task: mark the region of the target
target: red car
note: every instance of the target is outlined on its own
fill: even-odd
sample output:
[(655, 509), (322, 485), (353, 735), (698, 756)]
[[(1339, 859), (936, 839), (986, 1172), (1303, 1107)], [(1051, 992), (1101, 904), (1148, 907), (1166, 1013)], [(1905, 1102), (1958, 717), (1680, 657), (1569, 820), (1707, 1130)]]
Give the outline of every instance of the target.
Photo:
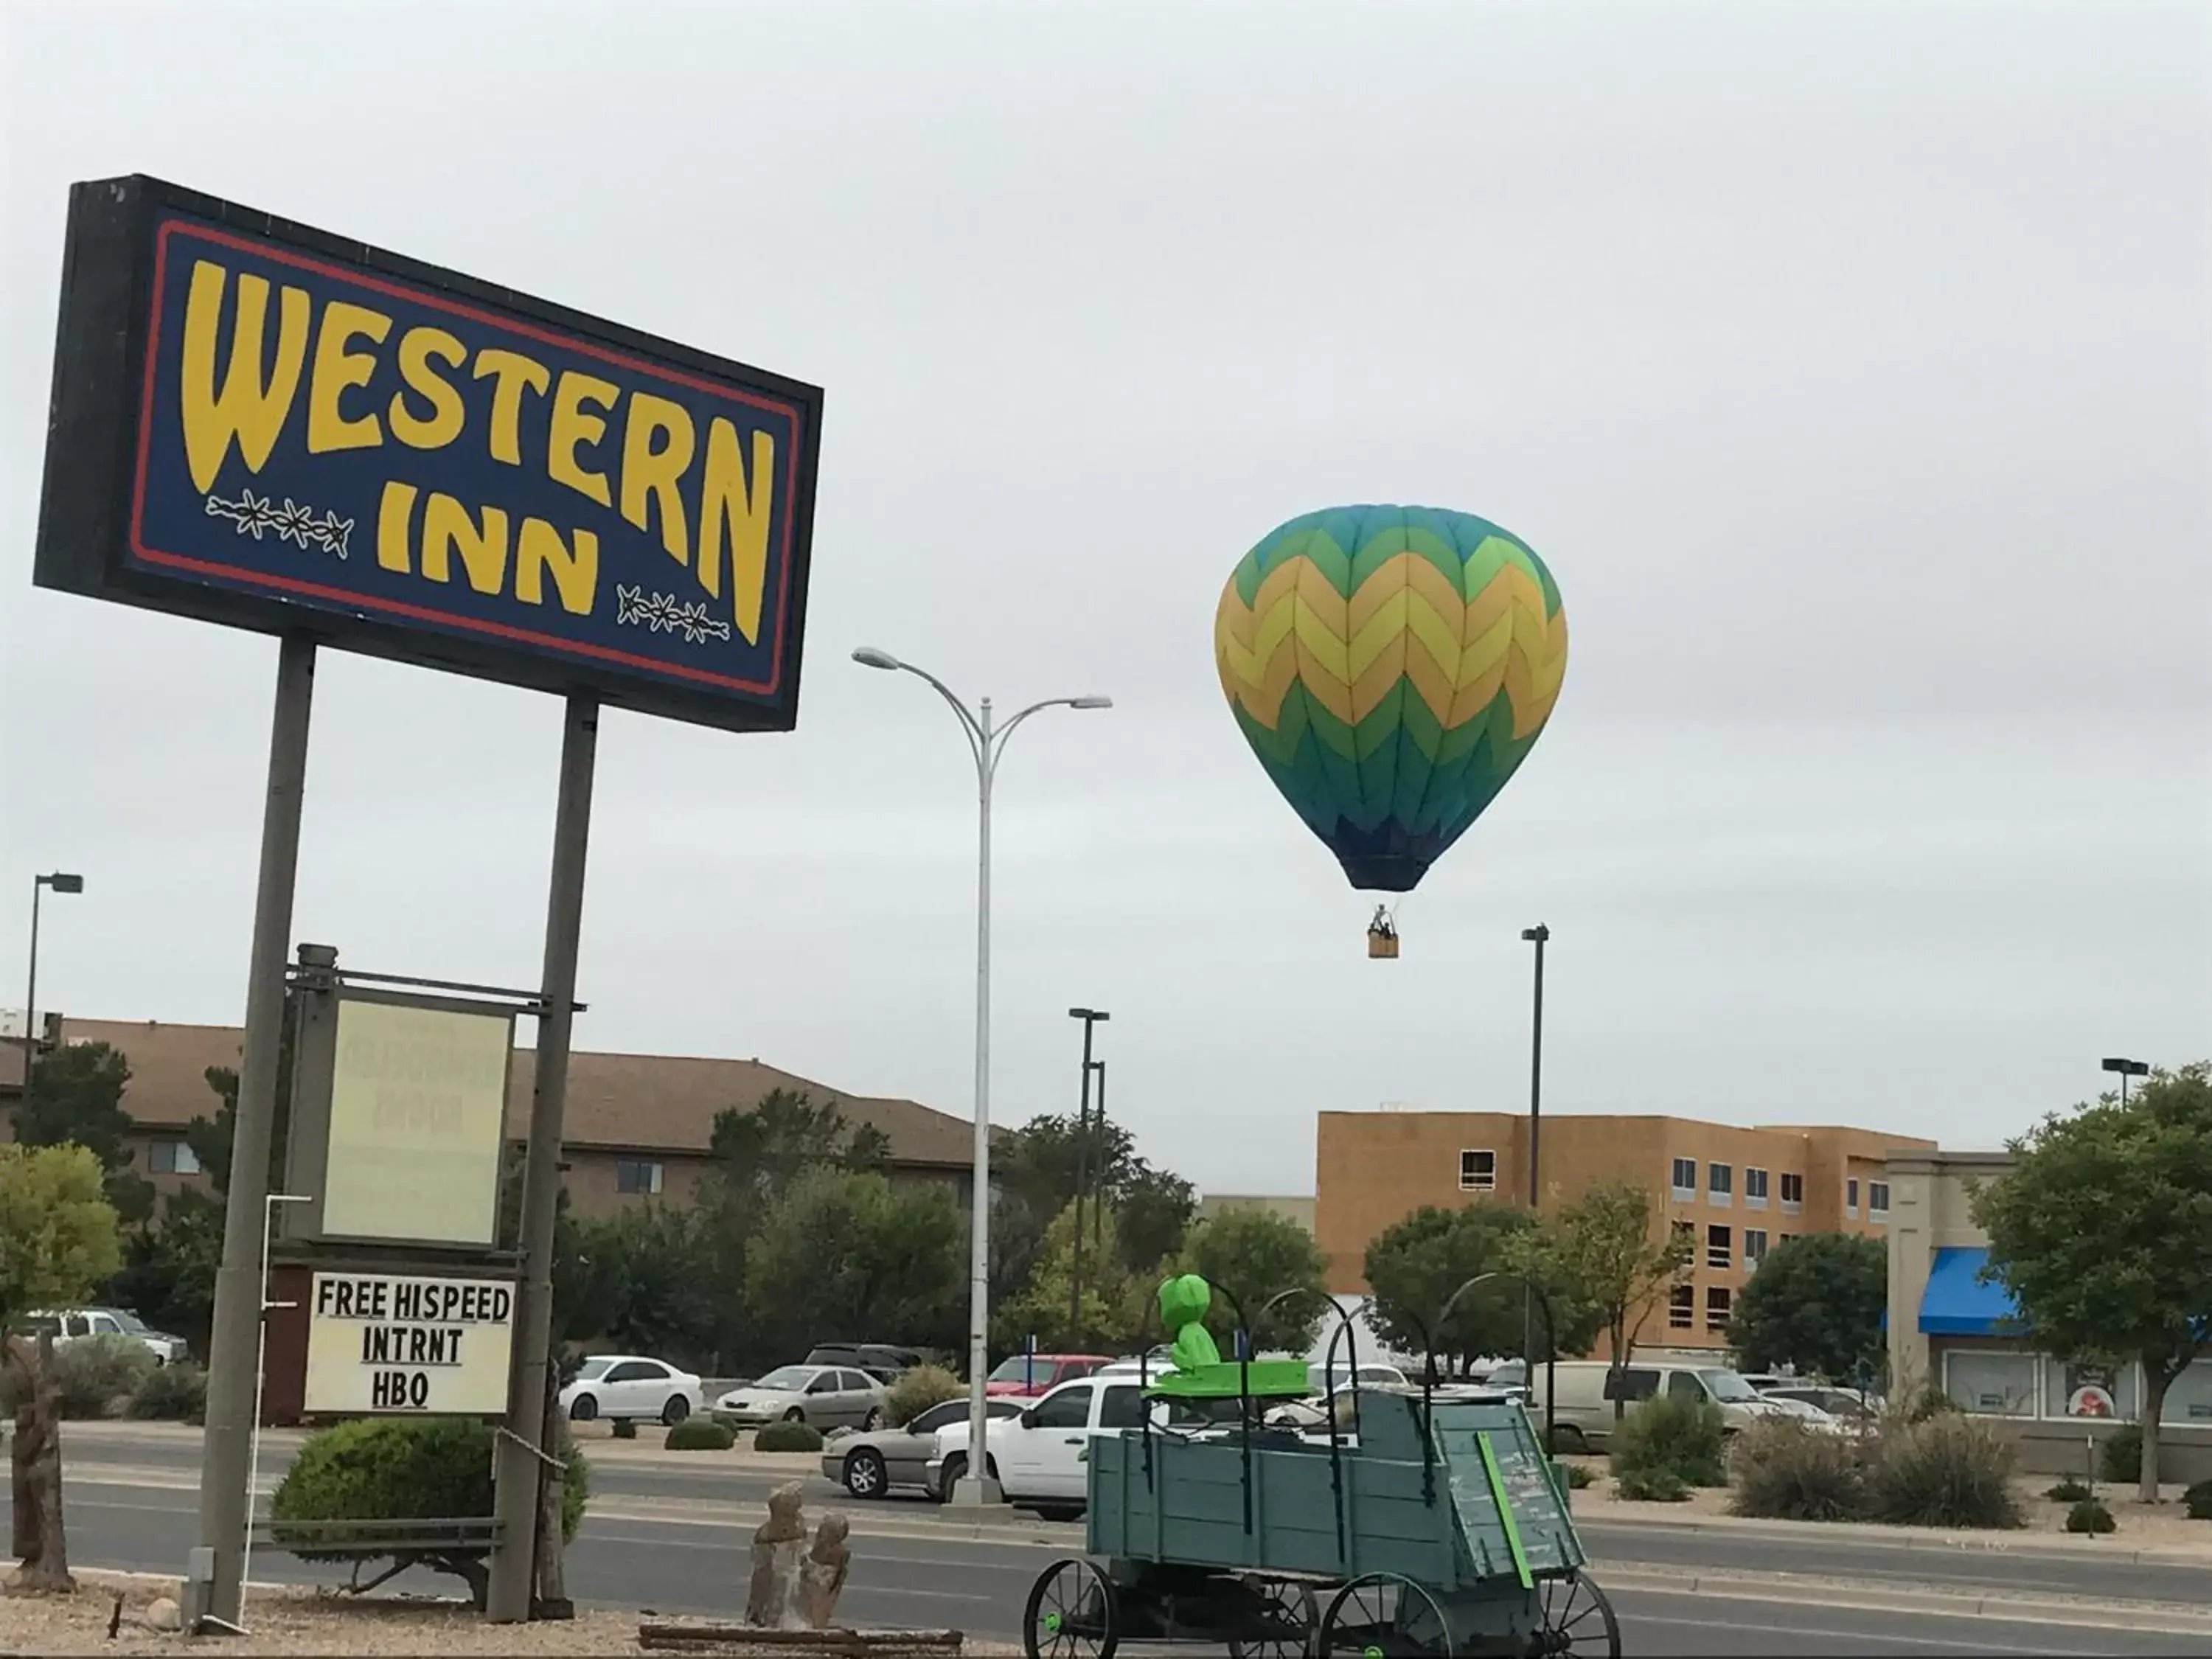
[(1091, 1375), (1112, 1361), (1108, 1355), (1015, 1354), (1002, 1361), (987, 1377), (986, 1394), (991, 1397), (1028, 1398), (1038, 1397), (1061, 1382)]

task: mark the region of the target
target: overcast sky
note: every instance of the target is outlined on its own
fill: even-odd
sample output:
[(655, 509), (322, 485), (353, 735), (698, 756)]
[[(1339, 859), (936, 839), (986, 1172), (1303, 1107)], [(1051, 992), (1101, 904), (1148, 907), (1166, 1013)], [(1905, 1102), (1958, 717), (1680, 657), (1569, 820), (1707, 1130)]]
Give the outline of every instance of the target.
[[(827, 392), (801, 722), (793, 735), (743, 738), (617, 713), (605, 720), (583, 946), (580, 1046), (758, 1057), (842, 1088), (971, 1108), (975, 811), (971, 770), (951, 714), (920, 683), (854, 666), (852, 647), (880, 644), (1001, 705), (1101, 690), (1114, 711), (1041, 716), (1009, 748), (997, 808), (995, 1116), (1073, 1106), (1080, 1003), (1108, 1007), (1112, 1107), (1149, 1153), (1214, 1190), (1311, 1191), (1317, 1109), (1524, 1106), (1530, 965), (1521, 928), (1548, 923), (1546, 1109), (1863, 1124), (1986, 1146), (2098, 1087), (2105, 1054), (2173, 1062), (2212, 1053), (2212, 522), (2208, 503), (2212, 69), (2202, 6), (1683, 5), (770, 7), (18, 3), (4, 9), (5, 237), (0, 237), (0, 941), (20, 964), (33, 870), (81, 870), (87, 893), (47, 902), (40, 1001), (80, 1015), (212, 1022), (240, 1018), (276, 642), (29, 586), (67, 185), (145, 171), (820, 384)], [(1292, 514), (1372, 500), (1475, 511), (1526, 538), (1559, 578), (1574, 641), (1561, 701), (1528, 763), (1401, 911), (1401, 961), (1365, 959), (1368, 904), (1271, 788), (1223, 703), (1209, 639), (1219, 586), (1248, 546)], [(538, 971), (562, 708), (552, 697), (326, 652), (319, 671), (295, 937), (335, 943), (354, 967), (522, 986)]]

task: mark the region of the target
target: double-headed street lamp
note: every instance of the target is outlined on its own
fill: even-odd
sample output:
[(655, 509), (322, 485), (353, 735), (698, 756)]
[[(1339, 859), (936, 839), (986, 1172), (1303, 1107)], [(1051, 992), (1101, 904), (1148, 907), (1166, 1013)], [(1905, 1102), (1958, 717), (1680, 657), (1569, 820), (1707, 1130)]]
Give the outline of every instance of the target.
[(36, 986), (40, 902), (44, 890), (50, 887), (58, 895), (77, 895), (85, 890), (82, 874), (58, 872), (35, 875), (30, 928), (28, 982), (27, 991), (22, 1100), (27, 1106), (30, 1099), (32, 1076), (39, 1045), (36, 1003)]
[(878, 647), (854, 649), (853, 660), (870, 668), (910, 672), (933, 687), (958, 716), (976, 767), (980, 820), (977, 900), (977, 973), (970, 1288), (969, 1378), (970, 1435), (968, 1471), (948, 1496), (952, 1505), (969, 1507), (996, 1503), (1000, 1493), (988, 1475), (986, 1384), (988, 1374), (989, 1079), (991, 804), (994, 774), (1006, 739), (1025, 719), (1048, 708), (1110, 708), (1111, 698), (1098, 695), (1048, 699), (1026, 707), (1000, 725), (994, 724), (992, 701), (985, 697), (973, 711), (937, 677)]
[(2150, 1068), (2147, 1061), (2120, 1057), (2106, 1057), (2102, 1060), (2101, 1069), (2106, 1072), (2118, 1074), (2120, 1079), (2120, 1103), (2124, 1108), (2127, 1099), (2128, 1079), (2147, 1076)]

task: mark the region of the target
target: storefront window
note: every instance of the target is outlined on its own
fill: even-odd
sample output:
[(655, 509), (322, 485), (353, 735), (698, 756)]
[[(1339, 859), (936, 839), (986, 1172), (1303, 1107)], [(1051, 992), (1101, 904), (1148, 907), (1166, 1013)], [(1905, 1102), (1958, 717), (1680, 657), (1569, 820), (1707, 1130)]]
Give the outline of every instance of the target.
[(2028, 1354), (1966, 1352), (1946, 1353), (1943, 1363), (1945, 1391), (1965, 1411), (1975, 1413), (2027, 1417), (2036, 1416), (2039, 1357)]
[(2212, 1359), (2200, 1359), (2191, 1364), (2170, 1384), (2162, 1406), (2160, 1419), (2163, 1425), (2212, 1429)]
[(2136, 1367), (2129, 1365), (2069, 1363), (2051, 1359), (2045, 1364), (2045, 1418), (2136, 1420), (2140, 1411)]

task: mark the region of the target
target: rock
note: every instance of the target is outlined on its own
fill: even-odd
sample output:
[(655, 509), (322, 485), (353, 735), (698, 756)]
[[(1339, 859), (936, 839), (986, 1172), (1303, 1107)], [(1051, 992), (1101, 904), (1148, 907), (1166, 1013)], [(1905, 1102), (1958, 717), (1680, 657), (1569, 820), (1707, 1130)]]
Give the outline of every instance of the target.
[(182, 1622), (179, 1604), (173, 1598), (162, 1595), (147, 1605), (140, 1615), (140, 1621), (149, 1629), (164, 1632), (179, 1630)]
[(850, 1524), (843, 1515), (833, 1514), (824, 1518), (816, 1531), (812, 1547), (800, 1570), (799, 1589), (805, 1626), (815, 1631), (829, 1628), (849, 1569), (850, 1553), (846, 1543)]

